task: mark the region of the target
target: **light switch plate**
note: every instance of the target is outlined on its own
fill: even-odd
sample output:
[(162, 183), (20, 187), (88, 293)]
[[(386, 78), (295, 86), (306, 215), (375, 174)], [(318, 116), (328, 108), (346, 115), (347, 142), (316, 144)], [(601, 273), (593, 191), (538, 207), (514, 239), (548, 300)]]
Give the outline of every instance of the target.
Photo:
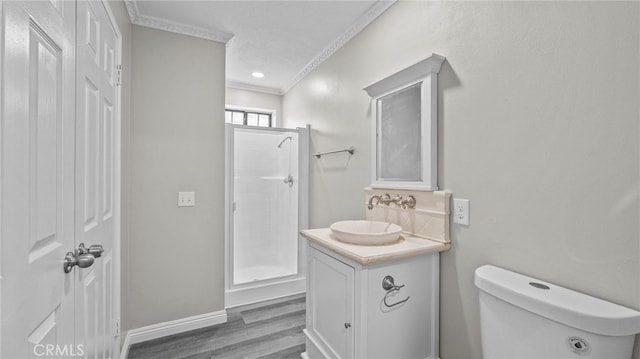
[(453, 199), (453, 222), (459, 224), (465, 225), (469, 225), (469, 200), (465, 199)]
[(178, 207), (190, 207), (195, 206), (195, 192), (178, 192)]

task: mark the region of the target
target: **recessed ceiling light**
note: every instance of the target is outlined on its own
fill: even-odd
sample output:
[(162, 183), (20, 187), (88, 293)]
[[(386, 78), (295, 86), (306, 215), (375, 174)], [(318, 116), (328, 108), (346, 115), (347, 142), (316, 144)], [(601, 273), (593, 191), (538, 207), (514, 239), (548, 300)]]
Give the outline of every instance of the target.
[(253, 72), (252, 75), (253, 77), (258, 78), (263, 78), (265, 76), (264, 73), (258, 72)]

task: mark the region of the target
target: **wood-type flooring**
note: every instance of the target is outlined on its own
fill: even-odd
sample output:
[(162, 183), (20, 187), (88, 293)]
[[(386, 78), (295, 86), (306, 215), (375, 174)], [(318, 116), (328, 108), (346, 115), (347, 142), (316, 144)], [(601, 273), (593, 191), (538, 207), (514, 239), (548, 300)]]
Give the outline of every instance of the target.
[(233, 308), (227, 310), (227, 323), (204, 328), (131, 345), (127, 359), (211, 359), (216, 358), (279, 359), (299, 359), (301, 353), (305, 351), (303, 330), (305, 326), (305, 296), (302, 294), (271, 301)]

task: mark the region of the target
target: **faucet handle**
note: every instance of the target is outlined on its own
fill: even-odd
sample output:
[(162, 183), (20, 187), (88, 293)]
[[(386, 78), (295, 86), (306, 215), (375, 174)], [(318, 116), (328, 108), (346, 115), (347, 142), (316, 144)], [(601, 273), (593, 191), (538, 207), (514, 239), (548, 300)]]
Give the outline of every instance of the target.
[(405, 208), (414, 208), (416, 204), (416, 201), (414, 196), (410, 195), (408, 198), (402, 201), (402, 207)]

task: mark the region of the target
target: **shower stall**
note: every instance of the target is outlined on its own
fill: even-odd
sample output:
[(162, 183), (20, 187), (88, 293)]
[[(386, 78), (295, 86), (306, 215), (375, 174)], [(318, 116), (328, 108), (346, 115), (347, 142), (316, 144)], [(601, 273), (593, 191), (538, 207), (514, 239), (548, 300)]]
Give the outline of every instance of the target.
[(293, 129), (248, 127), (226, 124), (226, 177), (226, 285), (225, 296), (226, 308), (303, 292), (305, 288), (305, 248), (298, 231), (307, 227), (308, 147), (309, 127)]

